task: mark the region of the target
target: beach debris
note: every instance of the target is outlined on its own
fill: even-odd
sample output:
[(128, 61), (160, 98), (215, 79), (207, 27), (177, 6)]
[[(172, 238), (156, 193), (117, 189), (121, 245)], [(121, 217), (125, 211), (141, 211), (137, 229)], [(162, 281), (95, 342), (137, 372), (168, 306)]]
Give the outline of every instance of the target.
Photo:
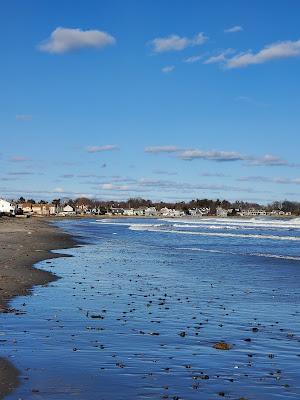
[(125, 366), (126, 365), (121, 362), (117, 362), (116, 365), (116, 366), (120, 368), (124, 368)]
[(232, 349), (232, 345), (228, 343), (221, 341), (223, 342), (218, 342), (213, 345), (212, 347), (218, 350), (228, 350)]
[(209, 378), (209, 376), (207, 375), (202, 374), (204, 375), (194, 375), (192, 378), (195, 380), (208, 380)]
[(91, 316), (90, 314), (90, 318), (95, 319), (103, 319), (105, 318), (101, 315), (92, 314)]

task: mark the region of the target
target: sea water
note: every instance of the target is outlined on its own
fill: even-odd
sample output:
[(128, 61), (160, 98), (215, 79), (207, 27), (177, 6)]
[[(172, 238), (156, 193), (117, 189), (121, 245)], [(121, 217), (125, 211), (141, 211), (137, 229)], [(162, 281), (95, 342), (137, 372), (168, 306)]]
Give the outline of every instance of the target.
[[(45, 400), (92, 399), (118, 400), (147, 399), (262, 399), (300, 399), (300, 219), (246, 219), (183, 219), (95, 219), (65, 220), (56, 224), (77, 237), (82, 246), (60, 252), (74, 256), (39, 262), (36, 267), (56, 273), (61, 279), (45, 287), (36, 287), (31, 297), (19, 297), (11, 304), (21, 315), (7, 314), (0, 317), (0, 352), (17, 366), (21, 373), (21, 386), (6, 399), (41, 399)], [(229, 344), (230, 350), (218, 350), (213, 347), (218, 341)]]

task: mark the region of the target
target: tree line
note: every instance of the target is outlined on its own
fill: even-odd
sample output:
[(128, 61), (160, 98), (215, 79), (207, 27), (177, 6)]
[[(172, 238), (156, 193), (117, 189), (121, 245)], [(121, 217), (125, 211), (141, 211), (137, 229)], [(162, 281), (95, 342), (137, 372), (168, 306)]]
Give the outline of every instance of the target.
[[(117, 207), (127, 209), (133, 208), (136, 209), (144, 207), (154, 207), (159, 210), (165, 207), (178, 210), (188, 211), (189, 209), (202, 208), (209, 208), (211, 214), (214, 214), (218, 206), (224, 209), (239, 209), (246, 210), (251, 208), (258, 209), (264, 209), (268, 211), (276, 210), (286, 212), (290, 212), (293, 214), (300, 215), (300, 202), (294, 202), (286, 200), (281, 202), (276, 201), (265, 206), (254, 202), (237, 201), (231, 202), (224, 199), (223, 200), (217, 199), (216, 200), (204, 198), (205, 199), (194, 199), (190, 201), (170, 202), (163, 201), (157, 202), (151, 200), (138, 197), (130, 198), (125, 201), (105, 201), (83, 197), (74, 199), (70, 199), (66, 201), (63, 199), (54, 199), (50, 202), (58, 206), (68, 204), (74, 207), (86, 206), (92, 209), (94, 208), (106, 210)], [(36, 201), (33, 199), (28, 199), (27, 201), (33, 204), (47, 204), (45, 200)], [(21, 203), (26, 201), (25, 197), (20, 197), (17, 202)]]

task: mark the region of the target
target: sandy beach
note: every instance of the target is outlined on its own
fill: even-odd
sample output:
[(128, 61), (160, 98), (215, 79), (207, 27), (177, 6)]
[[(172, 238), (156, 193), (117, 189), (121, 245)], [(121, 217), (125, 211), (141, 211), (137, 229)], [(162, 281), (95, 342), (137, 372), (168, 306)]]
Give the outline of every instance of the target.
[[(61, 255), (50, 253), (50, 250), (67, 248), (75, 246), (75, 242), (70, 235), (63, 233), (49, 223), (46, 218), (32, 218), (28, 219), (10, 218), (0, 218), (0, 244), (1, 248), (0, 259), (0, 312), (14, 312), (9, 306), (9, 302), (14, 296), (30, 294), (31, 287), (38, 285), (44, 285), (57, 279), (55, 275), (33, 268), (34, 264), (44, 259), (60, 257)], [(0, 399), (13, 390), (18, 384), (18, 372), (9, 361), (0, 358)]]

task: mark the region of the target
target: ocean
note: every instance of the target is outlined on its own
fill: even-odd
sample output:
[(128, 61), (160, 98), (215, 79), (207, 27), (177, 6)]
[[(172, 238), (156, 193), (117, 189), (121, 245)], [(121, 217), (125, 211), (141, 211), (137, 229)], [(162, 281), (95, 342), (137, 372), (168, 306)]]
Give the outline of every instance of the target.
[[(21, 370), (21, 386), (6, 399), (41, 399), (46, 400), (91, 399), (95, 400), (170, 399), (262, 399), (300, 399), (300, 218), (274, 219), (269, 218), (237, 219), (204, 218), (200, 219), (85, 219), (60, 221), (55, 224), (77, 237), (80, 242), (80, 247), (59, 252), (73, 256), (42, 261), (36, 266), (57, 274), (61, 279), (44, 287), (35, 287), (32, 296), (15, 298), (11, 306), (21, 311), (21, 315), (7, 314), (1, 316), (0, 337), (0, 351)], [(219, 342), (228, 344), (229, 350), (221, 350), (214, 347)]]

